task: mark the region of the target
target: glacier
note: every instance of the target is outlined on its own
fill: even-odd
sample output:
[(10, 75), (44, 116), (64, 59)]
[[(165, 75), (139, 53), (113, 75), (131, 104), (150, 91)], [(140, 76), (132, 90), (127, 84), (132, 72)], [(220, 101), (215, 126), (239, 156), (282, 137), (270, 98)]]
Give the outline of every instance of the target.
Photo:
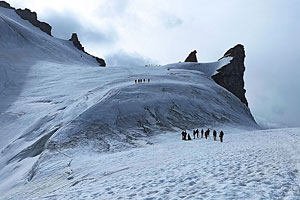
[[(94, 58), (80, 51), (69, 41), (51, 37), (20, 17), (11, 10), (0, 7), (0, 175), (0, 199), (174, 199), (178, 198), (195, 199), (226, 199), (285, 198), (296, 199), (300, 197), (299, 176), (299, 129), (262, 130), (256, 123), (248, 107), (230, 92), (216, 84), (211, 78), (218, 69), (230, 62), (230, 56), (213, 63), (176, 63), (164, 66), (108, 66), (101, 69)], [(181, 130), (186, 130), (190, 133), (194, 128), (225, 130), (225, 142), (221, 144), (210, 140), (198, 139), (188, 142), (181, 140), (180, 134)], [(145, 83), (134, 83), (138, 79), (146, 79)]]

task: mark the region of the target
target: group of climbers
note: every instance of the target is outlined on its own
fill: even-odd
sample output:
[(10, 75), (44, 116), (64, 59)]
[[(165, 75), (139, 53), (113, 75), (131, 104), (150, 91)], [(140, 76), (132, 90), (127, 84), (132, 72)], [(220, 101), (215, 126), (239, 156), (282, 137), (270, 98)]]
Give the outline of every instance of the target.
[[(203, 128), (202, 130), (201, 128), (201, 138), (204, 138), (204, 136), (207, 140), (210, 134), (210, 130), (209, 128), (204, 132)], [(191, 136), (186, 131), (182, 131), (182, 140), (192, 140)], [(193, 135), (194, 139), (199, 138), (199, 130), (197, 129), (195, 130), (193, 130)], [(224, 132), (221, 130), (219, 134), (220, 142), (223, 142)], [(213, 130), (213, 137), (214, 141), (217, 141), (217, 131), (215, 130)]]
[[(146, 79), (137, 79), (136, 81), (135, 79), (135, 84), (140, 83), (146, 83)], [(150, 83), (150, 79), (147, 79), (148, 83)]]

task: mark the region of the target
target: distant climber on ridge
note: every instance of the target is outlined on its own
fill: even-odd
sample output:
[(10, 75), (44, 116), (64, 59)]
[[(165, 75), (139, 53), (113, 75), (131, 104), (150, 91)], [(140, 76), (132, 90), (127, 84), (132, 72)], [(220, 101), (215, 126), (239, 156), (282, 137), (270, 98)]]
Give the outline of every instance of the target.
[(193, 51), (192, 51), (186, 59), (185, 62), (199, 62), (197, 60), (196, 53), (197, 55), (197, 51), (195, 50)]

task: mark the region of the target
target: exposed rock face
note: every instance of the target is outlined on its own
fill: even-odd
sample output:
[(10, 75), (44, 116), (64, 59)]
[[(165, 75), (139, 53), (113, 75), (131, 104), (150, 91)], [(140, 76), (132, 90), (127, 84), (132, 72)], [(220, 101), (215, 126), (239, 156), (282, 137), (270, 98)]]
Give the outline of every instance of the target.
[(5, 8), (12, 9), (23, 19), (28, 21), (33, 25), (39, 28), (40, 28), (40, 30), (46, 33), (51, 36), (52, 36), (51, 33), (52, 27), (48, 24), (44, 22), (40, 22), (37, 18), (37, 16), (36, 12), (32, 12), (28, 9), (23, 9), (25, 10), (20, 9), (16, 9), (12, 7), (8, 3), (4, 1), (0, 1), (0, 6)]
[(19, 9), (15, 10), (18, 15), (23, 19), (27, 20), (33, 25), (39, 28), (40, 28), (40, 30), (46, 33), (51, 36), (51, 32), (52, 28), (49, 24), (44, 22), (40, 22), (37, 18), (37, 16), (36, 12), (32, 12), (28, 9), (27, 8), (23, 10), (21, 9)]
[(96, 60), (99, 64), (101, 66), (106, 66), (105, 60), (104, 59), (93, 56), (92, 57), (96, 59)]
[(0, 7), (2, 7), (11, 9), (13, 8), (9, 5), (11, 4), (8, 4), (8, 3), (4, 1), (0, 1)]
[(184, 62), (198, 62), (197, 60), (196, 53), (197, 55), (197, 51), (195, 50), (191, 52)]
[[(37, 13), (35, 12), (31, 12), (31, 10), (27, 9), (27, 8), (23, 10), (21, 9), (15, 9), (15, 8), (10, 6), (10, 4), (4, 1), (0, 1), (0, 7), (1, 7), (14, 10), (21, 18), (28, 21), (33, 25), (39, 28), (40, 28), (40, 30), (46, 33), (51, 36), (52, 36), (51, 33), (52, 28), (49, 24), (44, 22), (40, 22), (37, 18)], [(84, 48), (80, 42), (76, 33), (73, 33), (71, 39), (68, 41), (72, 41), (74, 45), (78, 50), (82, 51), (88, 55), (94, 58), (98, 62), (100, 66), (106, 66), (105, 60), (101, 58), (96, 57), (91, 55), (84, 50)]]
[(72, 41), (75, 47), (80, 50), (84, 52), (85, 52), (84, 48), (80, 42), (76, 33), (73, 33), (70, 39), (68, 40), (71, 41)]
[(106, 66), (105, 60), (101, 58), (96, 57), (91, 55), (84, 50), (84, 48), (80, 42), (76, 33), (73, 33), (70, 39), (68, 40), (71, 41), (72, 41), (74, 45), (78, 50), (82, 51), (87, 54), (91, 56), (96, 59), (96, 60), (99, 64), (101, 66)]
[(249, 105), (245, 96), (246, 91), (244, 88), (244, 78), (243, 80), (245, 68), (244, 63), (245, 55), (244, 46), (240, 44), (239, 44), (234, 47), (230, 49), (226, 52), (222, 58), (227, 57), (233, 57), (233, 58), (230, 62), (230, 63), (217, 70), (220, 73), (218, 73), (213, 76), (212, 77), (215, 82), (228, 90), (241, 100), (247, 107)]

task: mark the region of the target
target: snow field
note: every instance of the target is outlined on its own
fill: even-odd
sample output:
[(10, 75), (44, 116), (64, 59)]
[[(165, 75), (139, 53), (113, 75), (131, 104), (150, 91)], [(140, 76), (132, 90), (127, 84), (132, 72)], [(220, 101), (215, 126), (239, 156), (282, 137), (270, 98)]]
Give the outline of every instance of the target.
[(300, 199), (300, 180), (299, 176), (300, 164), (300, 148), (298, 144), (300, 137), (300, 129), (280, 129), (272, 130), (245, 132), (225, 130), (224, 143), (213, 141), (212, 136), (207, 140), (203, 138), (190, 141), (182, 141), (179, 133), (168, 133), (152, 138), (153, 144), (143, 148), (139, 148), (117, 153), (97, 155), (93, 154), (77, 153), (71, 156), (73, 160), (68, 168), (69, 159), (64, 156), (56, 154), (47, 158), (50, 164), (42, 164), (36, 178), (24, 186), (13, 190), (11, 195), (7, 195), (5, 199)]
[[(217, 62), (209, 63), (179, 63), (158, 67), (119, 66), (115, 67), (99, 68), (95, 60), (75, 48), (71, 42), (48, 36), (10, 10), (0, 8), (0, 60), (0, 156), (0, 199), (166, 199), (299, 199), (299, 192), (299, 134), (297, 129), (277, 130), (244, 133), (230, 128), (226, 129), (224, 143), (201, 139), (190, 141), (182, 141), (178, 128), (194, 127), (200, 125), (230, 126), (251, 130), (259, 128), (254, 121), (249, 109), (230, 93), (213, 82), (210, 77), (219, 68), (229, 62), (231, 58), (225, 58)], [(134, 84), (134, 80), (143, 78), (152, 79), (150, 83)]]

